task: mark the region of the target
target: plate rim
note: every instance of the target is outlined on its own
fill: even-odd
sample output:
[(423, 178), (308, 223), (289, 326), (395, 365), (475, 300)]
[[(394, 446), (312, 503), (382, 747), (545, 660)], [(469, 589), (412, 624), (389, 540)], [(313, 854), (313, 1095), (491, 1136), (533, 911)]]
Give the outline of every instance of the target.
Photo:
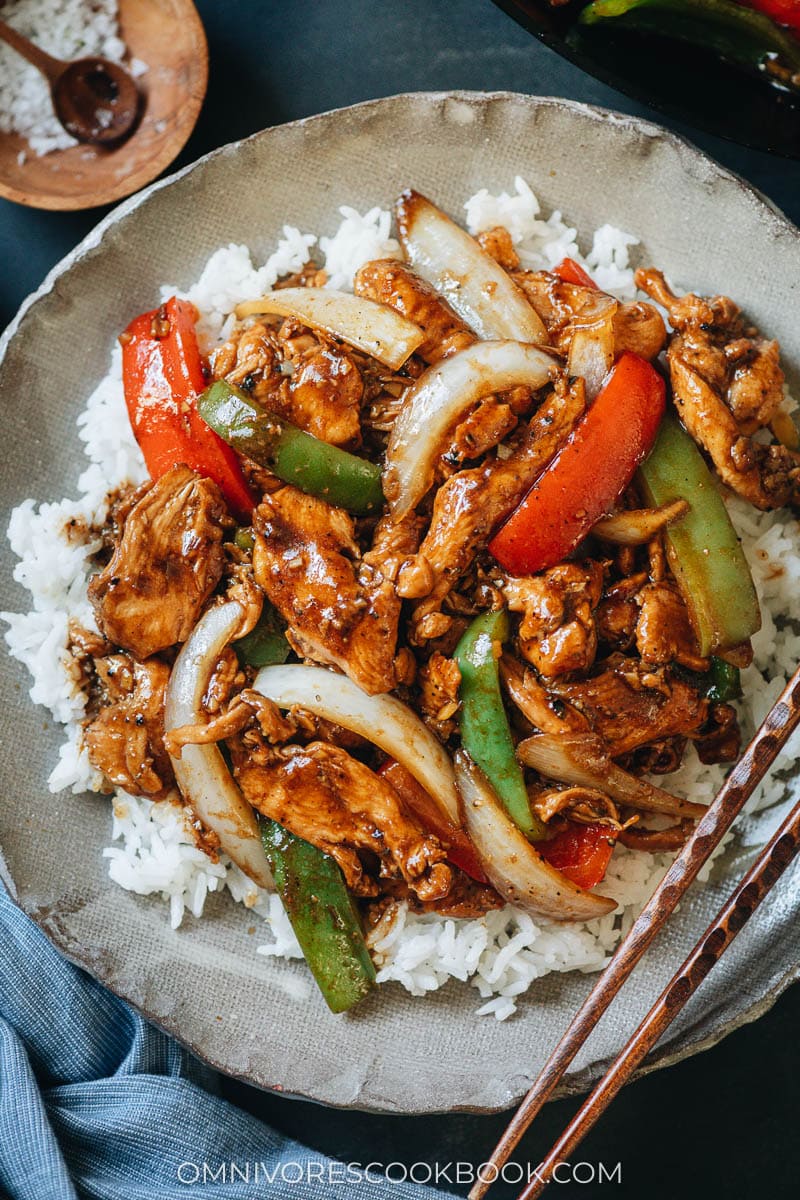
[[(232, 1071), (181, 1033), (170, 1022), (157, 1019), (144, 1007), (131, 1000), (120, 987), (112, 986), (97, 975), (89, 961), (78, 952), (69, 949), (66, 939), (60, 939), (57, 923), (50, 922), (45, 914), (29, 912), (19, 901), (11, 874), (0, 849), (0, 884), (13, 904), (38, 926), (48, 940), (68, 962), (88, 974), (150, 1024), (169, 1036), (205, 1066), (226, 1077), (263, 1091), (339, 1110), (391, 1116), (418, 1116), (455, 1114), (492, 1115), (513, 1110), (522, 1099), (523, 1091), (508, 1105), (499, 1103), (490, 1105), (461, 1104), (410, 1109), (391, 1104), (338, 1103), (318, 1098), (305, 1092), (288, 1090), (279, 1083), (271, 1083), (243, 1072)], [(626, 1086), (647, 1075), (672, 1066), (714, 1047), (739, 1029), (758, 1020), (769, 1012), (789, 986), (800, 981), (800, 961), (791, 965), (766, 993), (719, 1028), (705, 1036), (692, 1039), (690, 1030), (680, 1046), (671, 1050), (669, 1041), (660, 1052), (657, 1047), (632, 1075)], [(565, 1075), (547, 1102), (586, 1094), (612, 1064), (613, 1055), (594, 1061), (579, 1071)], [(533, 1078), (525, 1076), (530, 1084)]]
[(498, 101), (523, 100), (536, 106), (566, 108), (602, 122), (610, 120), (633, 128), (651, 137), (670, 142), (681, 155), (688, 153), (694, 159), (711, 165), (715, 174), (725, 178), (767, 208), (774, 220), (796, 235), (800, 230), (774, 201), (742, 175), (721, 163), (687, 138), (651, 120), (622, 111), (554, 95), (538, 95), (508, 90), (477, 91), (468, 89), (445, 89), (404, 92), (337, 107), (258, 130), (247, 136), (219, 146), (173, 172), (160, 178), (120, 202), (108, 213), (64, 256), (48, 272), (40, 285), (23, 300), (15, 315), (0, 336), (0, 365), (4, 359), (9, 344), (30, 309), (50, 292), (58, 279), (79, 259), (99, 246), (108, 229), (142, 205), (153, 195), (177, 182), (204, 164), (277, 130), (306, 127), (331, 116), (367, 111), (387, 103), (418, 100), (440, 102), (451, 100), (480, 105)]

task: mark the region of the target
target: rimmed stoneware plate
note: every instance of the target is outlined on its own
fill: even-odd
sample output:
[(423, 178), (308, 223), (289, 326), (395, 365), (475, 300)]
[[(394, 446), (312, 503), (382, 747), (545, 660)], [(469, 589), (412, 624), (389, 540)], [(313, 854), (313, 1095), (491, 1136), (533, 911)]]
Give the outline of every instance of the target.
[[(559, 207), (585, 236), (606, 220), (644, 238), (643, 256), (694, 287), (731, 293), (784, 347), (788, 363), (800, 365), (800, 330), (795, 315), (800, 283), (800, 233), (753, 190), (687, 145), (653, 125), (557, 99), (460, 93), (408, 95), (372, 102), (273, 129), (215, 152), (186, 171), (123, 204), (55, 270), (7, 331), (0, 348), (0, 391), (5, 415), (1, 473), (4, 510), (28, 495), (55, 500), (71, 490), (82, 460), (73, 419), (96, 381), (105, 373), (111, 342), (133, 314), (155, 303), (161, 280), (188, 285), (214, 247), (234, 240), (264, 257), (286, 221), (324, 234), (336, 228), (338, 204), (387, 206), (402, 188), (413, 184), (458, 215), (464, 199), (479, 188), (508, 189), (519, 172), (532, 183), (547, 210)], [(247, 912), (219, 897), (208, 903), (207, 916), (172, 933), (164, 904), (122, 891), (108, 880), (100, 849), (109, 842), (109, 801), (98, 796), (48, 795), (44, 781), (55, 760), (58, 735), (29, 701), (24, 670), (4, 657), (1, 701), (6, 745), (0, 760), (0, 836), (5, 880), (20, 905), (35, 918), (60, 949), (211, 1063), (253, 1083), (337, 1105), (406, 1113), (503, 1109), (520, 1097), (594, 979), (584, 974), (548, 975), (506, 1023), (473, 1016), (480, 1000), (472, 987), (453, 984), (421, 1001), (392, 985), (382, 988), (352, 1016), (333, 1017), (315, 993), (305, 1002), (292, 997), (292, 984), (306, 968), (256, 956)], [(712, 1043), (738, 1024), (758, 1016), (797, 974), (800, 961), (798, 874), (784, 879), (659, 1048), (652, 1065), (664, 1064)], [(690, 896), (599, 1028), (567, 1080), (569, 1090), (585, 1088), (617, 1050), (719, 903), (745, 856), (733, 853), (723, 882)], [(26, 607), (5, 550), (0, 607)], [(762, 818), (765, 838), (775, 821)]]

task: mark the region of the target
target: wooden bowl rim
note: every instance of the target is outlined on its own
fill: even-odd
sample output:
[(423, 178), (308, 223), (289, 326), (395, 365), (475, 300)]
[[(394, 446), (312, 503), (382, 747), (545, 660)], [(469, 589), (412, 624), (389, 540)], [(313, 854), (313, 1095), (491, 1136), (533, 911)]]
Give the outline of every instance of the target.
[[(198, 85), (189, 89), (179, 119), (159, 153), (149, 159), (137, 170), (105, 189), (91, 191), (91, 181), (86, 192), (68, 196), (15, 187), (0, 178), (0, 197), (25, 206), (50, 211), (79, 211), (112, 203), (131, 195), (156, 179), (174, 160), (185, 146), (195, 127), (207, 92), (209, 72), (209, 55), (207, 38), (202, 20), (193, 0), (186, 0), (188, 21), (197, 47)], [(119, 152), (124, 155), (128, 143), (124, 143)]]

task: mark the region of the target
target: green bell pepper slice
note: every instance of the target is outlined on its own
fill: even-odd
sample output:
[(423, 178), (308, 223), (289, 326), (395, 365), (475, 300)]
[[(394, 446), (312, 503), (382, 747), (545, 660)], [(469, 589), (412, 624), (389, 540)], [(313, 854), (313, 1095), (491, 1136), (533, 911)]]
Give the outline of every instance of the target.
[(383, 504), (380, 467), (317, 438), (261, 407), (246, 393), (223, 380), (217, 380), (199, 397), (198, 410), (203, 420), (225, 441), (239, 452), (271, 470), (275, 475), (303, 491), (356, 514), (366, 514), (380, 509)]
[(252, 553), (254, 546), (254, 534), (251, 526), (238, 526), (234, 535), (234, 544), (241, 550), (247, 553)]
[(288, 831), (270, 818), (261, 821), (262, 842), (277, 890), (309, 967), (329, 1008), (335, 1013), (344, 1012), (368, 995), (376, 984), (376, 973), (366, 945), (360, 920), (339, 867), (329, 855)]
[(665, 530), (665, 541), (669, 562), (686, 604), (702, 656), (718, 654), (747, 642), (761, 626), (760, 609), (750, 569), (725, 505), (708, 468), (696, 445), (674, 416), (668, 415), (662, 422), (654, 447), (639, 469), (637, 478), (648, 503), (656, 507), (681, 498), (691, 506), (686, 516)]
[(545, 836), (545, 827), (531, 809), (522, 771), (517, 760), (501, 692), (498, 665), (502, 645), (509, 637), (508, 617), (505, 610), (484, 612), (473, 620), (462, 636), (453, 654), (461, 674), (459, 697), (461, 701), (460, 728), (462, 745), (484, 773), (511, 817), (530, 840), (538, 840)]
[(243, 637), (232, 643), (233, 647), (242, 666), (262, 667), (286, 662), (291, 650), (284, 633), (285, 626), (276, 610), (265, 600), (260, 618), (252, 630)]
[(740, 672), (737, 667), (715, 656), (712, 658), (707, 678), (708, 682), (705, 697), (715, 703), (727, 703), (742, 696)]

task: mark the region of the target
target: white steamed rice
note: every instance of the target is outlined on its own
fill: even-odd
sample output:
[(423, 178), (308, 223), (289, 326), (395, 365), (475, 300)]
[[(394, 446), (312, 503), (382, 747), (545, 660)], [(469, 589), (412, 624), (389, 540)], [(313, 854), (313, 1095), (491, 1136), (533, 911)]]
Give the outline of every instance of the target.
[[(104, 521), (107, 494), (124, 483), (142, 481), (147, 474), (124, 409), (120, 348), (115, 345), (108, 374), (93, 392), (77, 422), (88, 462), (77, 483), (78, 499), (37, 506), (31, 498), (13, 510), (7, 534), (18, 561), (14, 577), (31, 593), (30, 611), (3, 614), (9, 650), (32, 674), (31, 700), (48, 708), (66, 734), (48, 783), (51, 791), (100, 789), (102, 782), (81, 744), (81, 722), (86, 702), (67, 649), (67, 623), (71, 617), (95, 629), (85, 587), (97, 542), (68, 532), (71, 519), (84, 529)], [(475, 921), (409, 913), (404, 906), (376, 929), (370, 938), (381, 981), (395, 980), (416, 996), (440, 987), (452, 977), (473, 984), (484, 1003), (476, 1011), (504, 1020), (515, 1011), (517, 998), (549, 971), (599, 971), (666, 869), (671, 858), (617, 848), (599, 891), (618, 900), (618, 912), (582, 925), (555, 925), (508, 907)], [(263, 919), (263, 942), (256, 951), (267, 956), (302, 957), (278, 898), (261, 891), (224, 857), (214, 864), (196, 845), (177, 804), (135, 798), (120, 790), (114, 797), (110, 846), (104, 850), (112, 880), (139, 895), (160, 894), (169, 905), (172, 928), (178, 928), (187, 910), (199, 919), (208, 893), (224, 890)], [(398, 255), (389, 212), (376, 208), (363, 215), (343, 206), (340, 225), (332, 237), (321, 237), (286, 226), (273, 254), (258, 268), (244, 245), (227, 245), (214, 253), (188, 295), (202, 313), (198, 331), (207, 349), (228, 335), (235, 303), (259, 296), (281, 276), (300, 269), (316, 246), (332, 287), (351, 288), (354, 272), (368, 259)], [(753, 641), (755, 659), (743, 675), (742, 727), (746, 737), (762, 719), (800, 657), (800, 639), (793, 625), (775, 621), (790, 611), (800, 583), (797, 522), (784, 513), (761, 513), (734, 498), (729, 504), (755, 578), (765, 623)], [(524, 265), (548, 269), (567, 254), (585, 265), (604, 288), (627, 300), (636, 294), (628, 251), (639, 239), (607, 224), (597, 230), (584, 256), (575, 232), (556, 211), (543, 220), (535, 195), (525, 181), (517, 177), (514, 192), (494, 195), (483, 189), (465, 203), (466, 223), (472, 234), (501, 223), (507, 226)], [(703, 803), (709, 802), (724, 779), (723, 768), (703, 766), (690, 745), (681, 769), (670, 777), (669, 789)], [(757, 792), (748, 807), (751, 814), (785, 796), (781, 785), (773, 782)], [(762, 839), (758, 823), (745, 821), (738, 835), (746, 845)], [(800, 741), (795, 737), (783, 751), (777, 769), (791, 766)], [(163, 299), (176, 290), (164, 286)]]

